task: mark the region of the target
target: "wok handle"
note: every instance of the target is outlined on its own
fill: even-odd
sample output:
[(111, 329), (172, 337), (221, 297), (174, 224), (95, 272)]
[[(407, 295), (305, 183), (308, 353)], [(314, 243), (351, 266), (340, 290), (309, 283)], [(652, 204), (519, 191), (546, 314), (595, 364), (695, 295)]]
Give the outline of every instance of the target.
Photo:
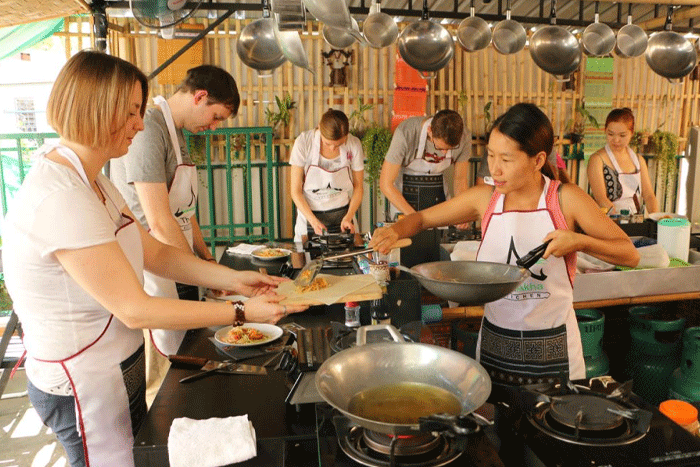
[(382, 330), (386, 330), (391, 336), (395, 342), (405, 342), (405, 339), (403, 337), (395, 327), (387, 324), (378, 324), (374, 325), (370, 325), (364, 326), (359, 327), (357, 331), (356, 344), (358, 346), (365, 345), (366, 341), (366, 336), (368, 331)]
[(530, 251), (524, 256), (516, 261), (516, 264), (521, 267), (528, 269), (536, 264), (538, 260), (542, 257), (545, 252), (547, 247), (551, 241), (550, 239), (534, 249)]
[(452, 415), (444, 414), (435, 414), (425, 417), (419, 417), (419, 430), (422, 432), (442, 432), (449, 437), (468, 436), (481, 432), (481, 426), (473, 416), (469, 415)]

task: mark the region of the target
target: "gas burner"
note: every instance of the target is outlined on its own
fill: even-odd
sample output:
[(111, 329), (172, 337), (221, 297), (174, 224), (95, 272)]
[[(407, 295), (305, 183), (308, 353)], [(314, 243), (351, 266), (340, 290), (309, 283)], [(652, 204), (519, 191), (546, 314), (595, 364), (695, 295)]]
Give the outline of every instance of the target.
[[(447, 465), (462, 455), (463, 451), (456, 442), (444, 436), (427, 433), (395, 437), (391, 435), (371, 431), (355, 425), (346, 417), (338, 415), (332, 418), (338, 435), (338, 443), (345, 454), (353, 460), (362, 465), (373, 467), (387, 467), (391, 466), (402, 467), (437, 467)], [(391, 454), (392, 442), (394, 450), (393, 460)]]
[(313, 235), (307, 240), (310, 242), (334, 251), (339, 249), (342, 250), (354, 246), (355, 242), (355, 234), (351, 233), (334, 233), (336, 234), (318, 235)]
[(454, 226), (450, 226), (445, 230), (442, 231), (442, 243), (454, 243), (459, 241), (478, 240), (480, 239), (481, 235), (480, 231), (474, 227), (473, 222), (471, 228), (465, 229), (459, 229)]

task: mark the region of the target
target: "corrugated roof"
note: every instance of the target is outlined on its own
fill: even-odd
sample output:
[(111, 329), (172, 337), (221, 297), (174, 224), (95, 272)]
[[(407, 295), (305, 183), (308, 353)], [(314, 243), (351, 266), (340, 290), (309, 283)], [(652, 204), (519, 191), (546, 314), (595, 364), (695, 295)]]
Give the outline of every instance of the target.
[(0, 27), (4, 27), (35, 22), (50, 19), (64, 17), (80, 13), (85, 13), (90, 11), (89, 5), (85, 1), (79, 0), (0, 0)]

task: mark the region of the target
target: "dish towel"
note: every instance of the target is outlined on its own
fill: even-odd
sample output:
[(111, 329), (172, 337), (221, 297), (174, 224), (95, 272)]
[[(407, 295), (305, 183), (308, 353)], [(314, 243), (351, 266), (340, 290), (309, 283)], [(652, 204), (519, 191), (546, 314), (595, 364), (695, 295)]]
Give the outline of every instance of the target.
[(255, 431), (247, 415), (233, 417), (198, 420), (186, 418), (178, 418), (173, 420), (168, 437), (168, 444), (169, 462), (171, 467), (218, 467), (247, 460), (257, 455)]
[(250, 244), (242, 243), (233, 247), (226, 248), (227, 253), (231, 254), (250, 255), (256, 250), (264, 247), (264, 245), (257, 244)]

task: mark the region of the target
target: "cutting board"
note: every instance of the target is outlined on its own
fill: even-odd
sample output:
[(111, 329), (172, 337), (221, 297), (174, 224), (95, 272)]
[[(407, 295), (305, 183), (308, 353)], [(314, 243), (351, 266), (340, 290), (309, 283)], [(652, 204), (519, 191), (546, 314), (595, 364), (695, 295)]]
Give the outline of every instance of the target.
[(382, 291), (373, 276), (369, 275), (358, 274), (345, 276), (339, 276), (323, 274), (319, 274), (319, 277), (324, 277), (329, 284), (329, 287), (316, 291), (302, 293), (298, 293), (293, 282), (284, 282), (280, 284), (277, 289), (277, 293), (287, 297), (279, 303), (286, 305), (326, 305), (334, 303), (342, 303), (350, 301), (364, 301), (382, 298)]

